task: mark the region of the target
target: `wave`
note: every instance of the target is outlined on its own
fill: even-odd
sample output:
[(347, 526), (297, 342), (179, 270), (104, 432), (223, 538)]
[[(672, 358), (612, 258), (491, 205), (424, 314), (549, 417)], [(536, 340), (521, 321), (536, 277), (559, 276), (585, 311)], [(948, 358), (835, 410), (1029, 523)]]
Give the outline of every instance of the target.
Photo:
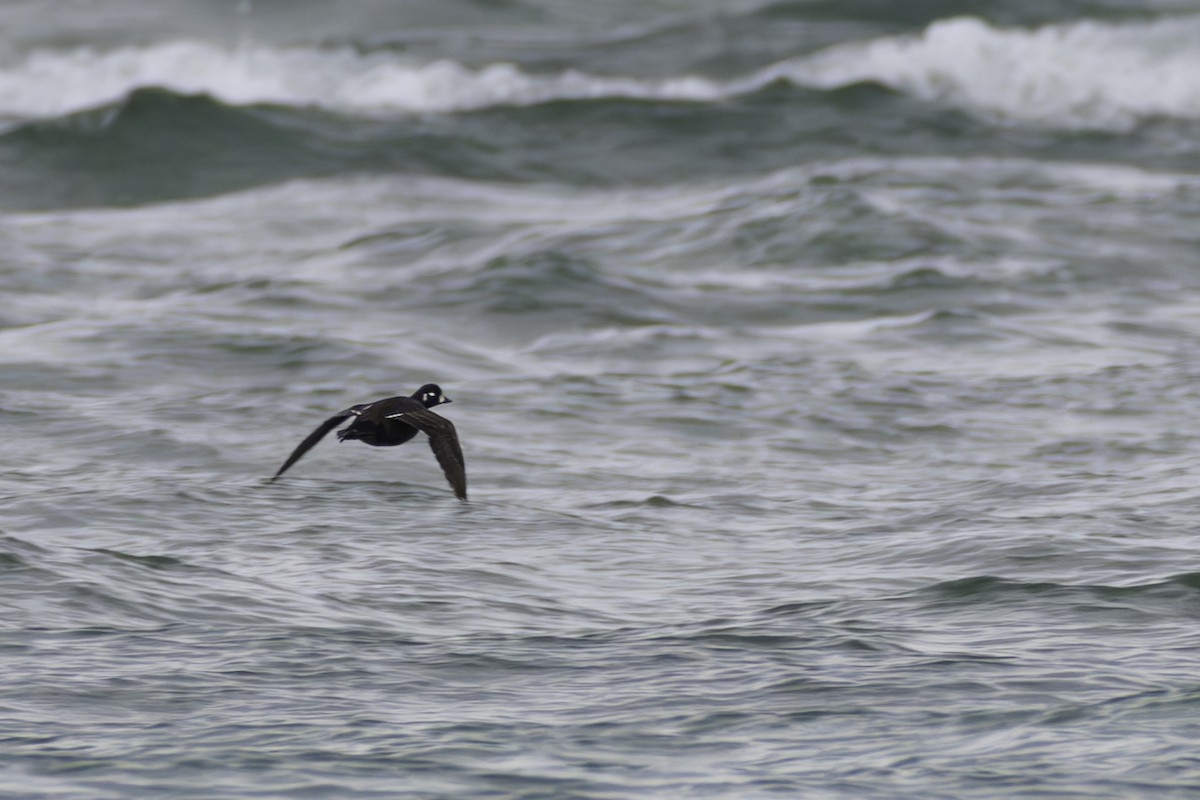
[(183, 94), (208, 94), (224, 102), (239, 105), (260, 103), (319, 107), (350, 113), (465, 111), (499, 105), (532, 105), (551, 101), (605, 97), (713, 101), (725, 94), (720, 83), (699, 77), (669, 78), (655, 81), (621, 77), (599, 77), (571, 69), (556, 75), (530, 74), (507, 62), (473, 69), (448, 59), (423, 64), (406, 61), (389, 52), (362, 53), (351, 48), (277, 47), (250, 44), (231, 49), (200, 42), (177, 41), (101, 52), (88, 47), (65, 51), (42, 50), (31, 53), (22, 63), (0, 72), (0, 115), (19, 118), (55, 116), (114, 101), (139, 87), (158, 86)]
[(47, 120), (27, 122), (0, 133), (0, 180), (10, 190), (0, 194), (0, 210), (98, 205), (129, 205), (225, 193), (296, 178), (329, 176), (347, 171), (430, 173), (501, 180), (519, 176), (522, 165), (499, 159), (466, 135), (417, 124), (378, 125), (365, 134), (349, 123), (289, 108), (242, 107), (225, 104), (206, 94), (182, 95), (162, 88), (139, 88), (117, 102)]
[(784, 61), (766, 70), (767, 74), (813, 88), (833, 88), (866, 81), (877, 82), (923, 100), (954, 106), (994, 120), (1061, 128), (1124, 130), (1143, 119), (1163, 116), (1192, 119), (1200, 117), (1200, 50), (1194, 46), (1200, 35), (1200, 15), (1147, 22), (1109, 23), (1087, 21), (1048, 25), (1032, 29), (994, 27), (981, 20), (965, 17), (934, 22), (919, 36), (887, 37), (863, 43), (838, 45), (809, 57)]
[(987, 575), (977, 576), (942, 582), (921, 590), (917, 594), (930, 595), (956, 603), (975, 600), (988, 601), (1001, 597), (1021, 597), (1064, 594), (1086, 598), (1112, 600), (1143, 597), (1159, 598), (1164, 597), (1193, 596), (1200, 587), (1200, 573), (1191, 572), (1172, 575), (1144, 583), (1127, 585), (1093, 584), (1070, 584), (1045, 581), (1022, 581)]
[(315, 107), (352, 114), (446, 113), (502, 106), (604, 98), (699, 103), (719, 102), (757, 92), (780, 80), (807, 89), (830, 90), (862, 83), (877, 83), (925, 101), (962, 109), (993, 121), (1066, 128), (1124, 130), (1146, 117), (1200, 118), (1200, 52), (1193, 45), (1200, 33), (1200, 16), (1123, 23), (1082, 21), (1029, 28), (999, 28), (972, 17), (936, 21), (918, 35), (893, 36), (842, 44), (779, 62), (726, 81), (694, 74), (657, 79), (595, 75), (572, 69), (553, 74), (530, 72), (508, 62), (472, 68), (448, 59), (420, 64), (390, 51), (363, 52), (349, 47), (243, 45), (231, 48), (195, 41), (175, 41), (101, 51), (93, 48), (39, 49), (0, 71), (0, 116), (21, 119), (55, 116), (115, 101), (142, 86), (160, 86), (181, 94), (205, 93), (233, 105), (268, 104)]

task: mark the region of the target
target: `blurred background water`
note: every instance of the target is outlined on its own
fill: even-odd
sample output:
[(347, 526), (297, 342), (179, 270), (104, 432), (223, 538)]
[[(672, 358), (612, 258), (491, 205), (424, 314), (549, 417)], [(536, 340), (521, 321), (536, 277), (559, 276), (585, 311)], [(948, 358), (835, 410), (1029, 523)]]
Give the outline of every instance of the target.
[[(8, 0), (0, 9), (0, 567), (0, 794), (15, 798), (737, 798), (1195, 797), (1200, 790), (1196, 713), (1200, 699), (1200, 559), (1195, 543), (1200, 457), (1200, 250), (1200, 5), (1188, 0), (994, 0), (974, 3), (789, 0), (436, 1)], [(444, 386), (466, 455), (473, 502), (457, 503), (422, 441), (396, 449), (324, 442), (276, 485), (265, 481), (313, 426), (350, 404), (408, 392), (431, 380)]]

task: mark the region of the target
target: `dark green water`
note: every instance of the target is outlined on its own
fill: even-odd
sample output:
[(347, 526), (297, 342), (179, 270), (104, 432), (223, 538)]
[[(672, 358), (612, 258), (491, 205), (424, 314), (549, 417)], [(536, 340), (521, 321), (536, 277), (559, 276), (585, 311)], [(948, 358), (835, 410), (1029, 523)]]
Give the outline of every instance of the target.
[[(155, 3), (7, 3), (0, 15), (0, 312), (0, 605), (0, 796), (18, 798), (1176, 798), (1200, 794), (1195, 715), (1200, 692), (1200, 557), (1196, 548), (1200, 438), (1200, 169), (1200, 17), (1175, 4), (1109, 3), (566, 3)], [(466, 457), (472, 502), (457, 503), (422, 441), (392, 449), (326, 440), (275, 485), (266, 482), (298, 441), (334, 411), (431, 382), (444, 386)]]

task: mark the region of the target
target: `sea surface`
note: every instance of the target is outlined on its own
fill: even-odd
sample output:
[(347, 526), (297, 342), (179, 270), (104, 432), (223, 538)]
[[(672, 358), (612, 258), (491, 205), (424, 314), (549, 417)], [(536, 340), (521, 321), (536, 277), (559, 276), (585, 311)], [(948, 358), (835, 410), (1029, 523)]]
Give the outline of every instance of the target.
[[(411, 0), (5, 0), (0, 22), (0, 797), (588, 800), (822, 798), (1200, 798), (1200, 3), (1189, 0), (895, 0)], [(385, 449), (327, 438), (276, 484), (267, 481), (301, 438), (341, 408), (414, 390), (438, 382), (465, 452), (471, 501), (457, 502), (423, 439)]]

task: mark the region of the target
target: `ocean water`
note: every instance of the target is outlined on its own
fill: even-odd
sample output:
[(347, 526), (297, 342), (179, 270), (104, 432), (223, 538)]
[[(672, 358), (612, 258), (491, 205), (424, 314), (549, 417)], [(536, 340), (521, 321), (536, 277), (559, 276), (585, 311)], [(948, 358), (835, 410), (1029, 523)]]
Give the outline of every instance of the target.
[[(1188, 798), (1200, 796), (1200, 527), (1200, 5), (1183, 0), (942, 3), (796, 0), (424, 1), (9, 0), (0, 9), (0, 658), (0, 796), (7, 798), (1010, 798)], [(274, 485), (268, 480), (299, 440), (333, 412), (437, 381), (466, 453), (471, 502), (456, 502), (425, 443), (374, 449), (328, 438)]]

